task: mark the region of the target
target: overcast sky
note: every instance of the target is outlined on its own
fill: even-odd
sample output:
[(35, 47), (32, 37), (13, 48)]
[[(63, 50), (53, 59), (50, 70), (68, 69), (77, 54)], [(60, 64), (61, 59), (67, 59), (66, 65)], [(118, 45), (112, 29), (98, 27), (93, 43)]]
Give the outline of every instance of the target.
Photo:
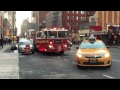
[(29, 21), (31, 21), (31, 11), (16, 11), (16, 26), (18, 29), (18, 36), (20, 34), (21, 26), (23, 20), (29, 18)]

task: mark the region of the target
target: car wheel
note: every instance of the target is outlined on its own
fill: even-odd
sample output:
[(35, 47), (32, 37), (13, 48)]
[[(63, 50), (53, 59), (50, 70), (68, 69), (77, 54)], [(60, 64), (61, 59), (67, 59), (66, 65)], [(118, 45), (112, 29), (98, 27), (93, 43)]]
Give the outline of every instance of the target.
[(111, 68), (111, 65), (107, 66), (105, 67), (107, 68)]
[(32, 55), (33, 54), (36, 52), (32, 51)]
[(63, 54), (64, 54), (64, 51), (61, 51), (58, 53)]

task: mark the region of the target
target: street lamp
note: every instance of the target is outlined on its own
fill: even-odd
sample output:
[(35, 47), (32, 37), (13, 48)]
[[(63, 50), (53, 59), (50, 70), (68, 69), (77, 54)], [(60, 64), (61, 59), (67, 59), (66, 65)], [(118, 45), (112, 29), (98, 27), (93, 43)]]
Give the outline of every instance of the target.
[(70, 32), (70, 38), (72, 42), (72, 28), (70, 24), (69, 28)]

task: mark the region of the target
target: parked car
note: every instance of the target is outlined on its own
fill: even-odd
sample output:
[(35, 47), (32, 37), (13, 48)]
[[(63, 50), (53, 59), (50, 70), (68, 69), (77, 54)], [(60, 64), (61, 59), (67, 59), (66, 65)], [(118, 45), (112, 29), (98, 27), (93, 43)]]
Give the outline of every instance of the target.
[(22, 40), (21, 39), (17, 45), (16, 45), (18, 49), (18, 52), (21, 53), (25, 53), (25, 49), (27, 44), (31, 45), (30, 46), (31, 53), (34, 54), (35, 50), (34, 49), (33, 42), (32, 44), (31, 40), (23, 39)]

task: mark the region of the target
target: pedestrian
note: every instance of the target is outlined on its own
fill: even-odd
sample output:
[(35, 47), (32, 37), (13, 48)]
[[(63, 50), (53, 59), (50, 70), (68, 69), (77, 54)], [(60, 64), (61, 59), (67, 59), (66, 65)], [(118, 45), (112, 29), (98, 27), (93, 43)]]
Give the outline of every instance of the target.
[(4, 45), (6, 45), (6, 40), (4, 38)]
[(2, 38), (1, 40), (1, 45), (3, 49), (4, 42)]
[(117, 44), (116, 43), (115, 39), (113, 42), (113, 45)]
[(10, 45), (10, 37), (8, 40), (8, 41)]

